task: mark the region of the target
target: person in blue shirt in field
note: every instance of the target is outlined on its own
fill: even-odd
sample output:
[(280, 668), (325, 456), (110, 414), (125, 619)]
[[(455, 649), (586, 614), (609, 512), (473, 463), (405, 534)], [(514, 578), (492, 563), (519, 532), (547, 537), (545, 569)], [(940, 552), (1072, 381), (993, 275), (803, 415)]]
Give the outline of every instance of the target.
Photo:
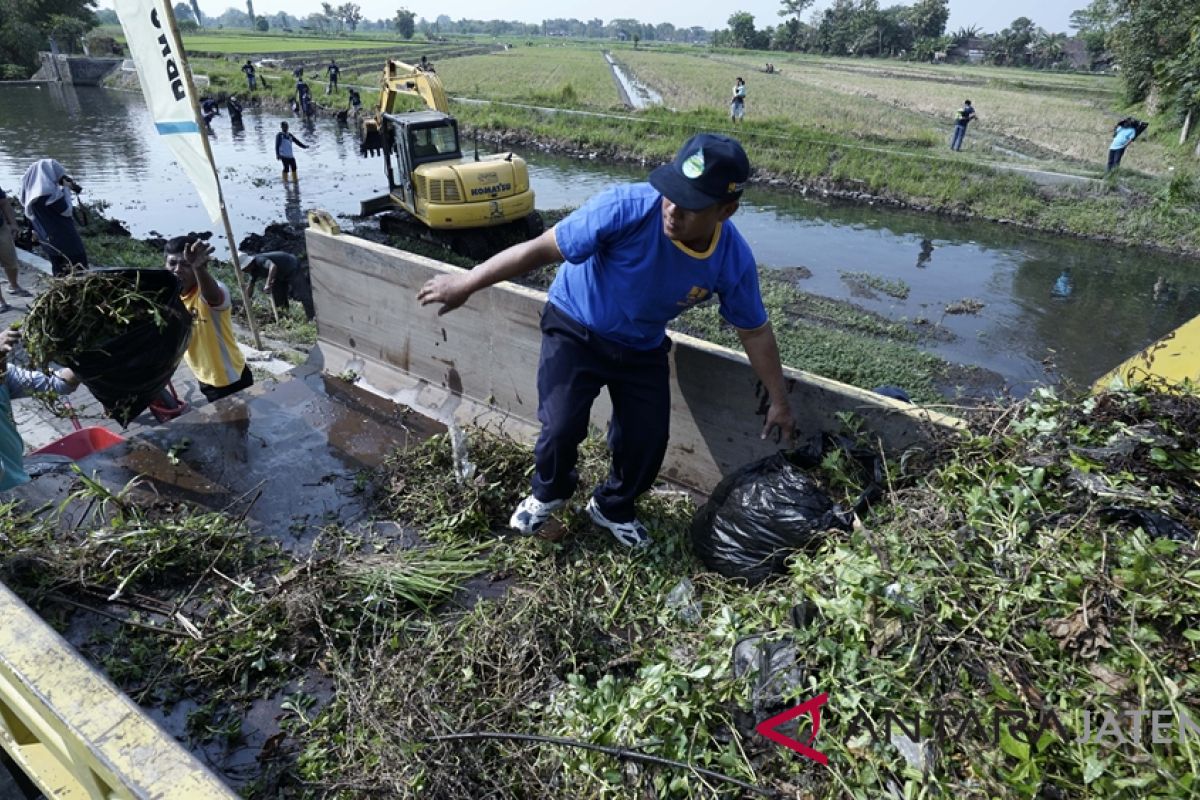
[(681, 147), (673, 162), (652, 171), (648, 182), (611, 188), (597, 195), (542, 236), (503, 251), (468, 272), (431, 278), (417, 294), (422, 305), (440, 303), (439, 315), (460, 307), (478, 290), (556, 262), (561, 262), (541, 319), (542, 343), (538, 372), (540, 434), (536, 444), (532, 493), (519, 504), (510, 520), (511, 527), (525, 534), (535, 533), (576, 491), (578, 447), (586, 436), (591, 405), (603, 387), (607, 387), (614, 407), (608, 437), (612, 461), (608, 479), (594, 491), (585, 508), (591, 520), (627, 547), (649, 545), (646, 527), (636, 519), (635, 500), (652, 487), (665, 454), (669, 433), (670, 400), (667, 322), (716, 294), (722, 317), (737, 330), (752, 367), (771, 398), (761, 436), (776, 432), (790, 439), (795, 425), (786, 392), (776, 340), (760, 295), (756, 261), (747, 243), (730, 221), (750, 173), (749, 159), (736, 139), (700, 133)]
[(971, 121), (977, 119), (977, 115), (970, 99), (964, 100), (964, 106), (956, 113), (955, 124), (950, 147), (954, 151), (960, 151), (965, 135), (968, 126)]
[(1119, 121), (1114, 129), (1114, 137), (1109, 149), (1106, 175), (1110, 173), (1120, 165), (1126, 148), (1148, 125), (1136, 119), (1127, 117)]

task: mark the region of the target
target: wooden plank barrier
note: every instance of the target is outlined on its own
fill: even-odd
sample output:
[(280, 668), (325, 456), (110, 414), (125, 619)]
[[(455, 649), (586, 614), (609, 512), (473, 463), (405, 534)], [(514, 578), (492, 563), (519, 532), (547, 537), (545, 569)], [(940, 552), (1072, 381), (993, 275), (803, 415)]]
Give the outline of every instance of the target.
[[(372, 388), (445, 423), (482, 425), (531, 441), (536, 435), (536, 373), (541, 339), (539, 321), (546, 294), (507, 282), (477, 293), (464, 306), (439, 318), (434, 307), (421, 307), (415, 298), (419, 289), (432, 276), (460, 271), (458, 267), (347, 235), (311, 227), (307, 230), (307, 246), (316, 308), (321, 367), (332, 374), (352, 372)], [(776, 450), (778, 445), (760, 438), (766, 395), (743, 353), (672, 332), (672, 422), (663, 478), (708, 493), (725, 473)], [(809, 437), (842, 428), (839, 413), (855, 413), (888, 451), (899, 451), (927, 440), (936, 433), (960, 429), (962, 421), (787, 367), (785, 375), (800, 436)], [(594, 406), (592, 422), (603, 432), (612, 411), (604, 392)]]

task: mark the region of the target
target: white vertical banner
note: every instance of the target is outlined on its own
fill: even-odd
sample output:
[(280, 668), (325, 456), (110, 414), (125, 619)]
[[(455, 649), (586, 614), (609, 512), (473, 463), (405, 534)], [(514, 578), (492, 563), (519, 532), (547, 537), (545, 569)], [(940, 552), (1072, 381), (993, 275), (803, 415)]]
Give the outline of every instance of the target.
[(115, 0), (114, 5), (125, 35), (130, 53), (135, 63), (140, 84), (156, 126), (196, 189), (213, 222), (222, 219), (220, 188), (214, 165), (210, 160), (203, 133), (197, 119), (197, 104), (191, 94), (194, 90), (188, 77), (185, 55), (174, 24), (169, 0)]

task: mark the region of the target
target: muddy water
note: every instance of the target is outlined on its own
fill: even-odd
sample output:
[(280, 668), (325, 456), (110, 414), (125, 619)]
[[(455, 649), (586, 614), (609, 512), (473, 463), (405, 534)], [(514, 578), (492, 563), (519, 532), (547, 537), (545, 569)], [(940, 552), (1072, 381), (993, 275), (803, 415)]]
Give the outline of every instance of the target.
[[(797, 284), (808, 292), (851, 301), (893, 319), (910, 321), (931, 334), (925, 346), (948, 360), (996, 371), (1019, 394), (1046, 382), (1088, 383), (1127, 356), (1200, 312), (1200, 271), (1194, 261), (1064, 238), (1032, 234), (995, 224), (951, 222), (924, 215), (811, 201), (781, 192), (751, 188), (735, 221), (765, 266), (806, 268), (813, 274)], [(106, 200), (113, 216), (125, 220), (137, 236), (212, 228), (193, 193), (154, 132), (138, 94), (48, 86), (0, 85), (0, 187), (11, 190), (30, 161), (45, 154), (62, 160), (85, 186), (85, 198)], [(359, 158), (353, 133), (327, 117), (309, 125), (293, 119), (292, 130), (311, 147), (296, 151), (301, 179), (297, 188), (281, 183), (272, 154), (274, 134), (284, 116), (247, 112), (242, 130), (234, 130), (225, 116), (215, 119), (212, 144), (238, 238), (278, 220), (301, 221), (304, 208), (321, 207), (343, 217), (356, 213), (359, 200), (384, 190), (378, 161)], [(646, 169), (614, 166), (527, 152), (539, 209), (573, 207), (614, 181), (643, 179)], [(848, 274), (867, 273), (894, 283), (891, 295)], [(952, 314), (945, 310), (967, 299), (981, 304), (976, 313)]]

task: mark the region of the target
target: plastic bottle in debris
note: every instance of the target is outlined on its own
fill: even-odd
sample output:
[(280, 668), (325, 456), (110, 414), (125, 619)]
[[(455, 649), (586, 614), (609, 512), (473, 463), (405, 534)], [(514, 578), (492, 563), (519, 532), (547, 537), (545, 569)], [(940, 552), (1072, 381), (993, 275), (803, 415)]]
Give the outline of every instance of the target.
[(460, 484), (465, 484), (474, 478), (477, 468), (469, 459), (468, 444), (468, 438), (466, 433), (456, 425), (452, 424), (449, 426), (452, 448), (452, 453), (456, 477)]
[(684, 622), (691, 624), (699, 623), (702, 613), (702, 607), (695, 595), (695, 588), (691, 580), (685, 577), (667, 594), (666, 601), (667, 607), (675, 611)]

